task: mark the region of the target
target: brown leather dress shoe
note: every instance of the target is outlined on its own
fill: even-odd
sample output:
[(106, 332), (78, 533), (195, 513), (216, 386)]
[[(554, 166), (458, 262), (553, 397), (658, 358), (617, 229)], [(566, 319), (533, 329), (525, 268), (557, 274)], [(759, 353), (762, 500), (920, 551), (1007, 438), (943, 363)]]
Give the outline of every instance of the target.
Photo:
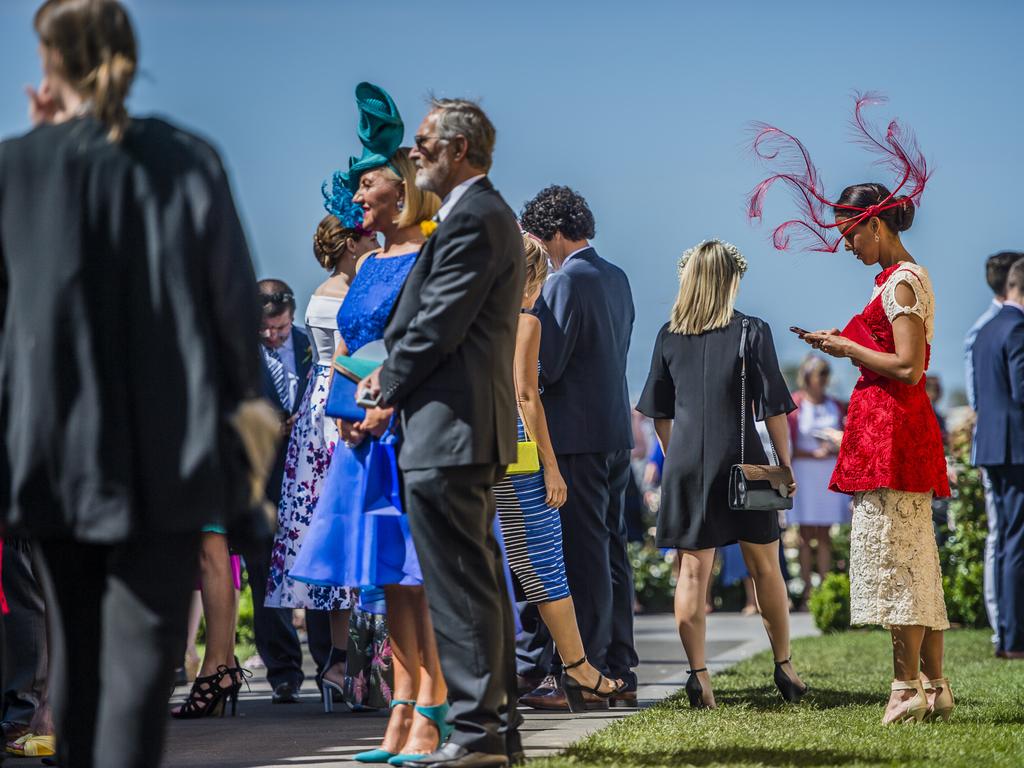
[[(542, 693), (540, 688), (530, 694), (519, 699), (519, 703), (537, 710), (554, 711), (569, 711), (569, 705), (564, 691), (561, 687), (557, 687)], [(588, 710), (603, 710), (609, 708), (609, 701), (584, 690), (583, 695)]]
[(531, 693), (544, 684), (549, 679), (553, 681), (553, 677), (549, 676), (546, 678), (539, 678), (517, 675), (517, 692), (520, 697)]

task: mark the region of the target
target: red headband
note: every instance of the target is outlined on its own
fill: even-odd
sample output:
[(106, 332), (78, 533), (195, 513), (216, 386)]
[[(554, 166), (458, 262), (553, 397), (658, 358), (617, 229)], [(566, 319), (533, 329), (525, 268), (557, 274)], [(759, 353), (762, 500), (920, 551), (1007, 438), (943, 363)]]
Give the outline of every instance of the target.
[[(880, 154), (877, 164), (887, 167), (899, 177), (899, 184), (886, 198), (868, 207), (835, 204), (825, 197), (820, 176), (806, 149), (798, 139), (768, 124), (755, 123), (753, 127), (756, 132), (751, 148), (758, 159), (770, 166), (777, 162), (782, 170), (761, 181), (750, 194), (748, 205), (748, 217), (761, 220), (765, 195), (775, 181), (782, 181), (788, 186), (803, 217), (785, 221), (773, 230), (773, 245), (778, 250), (787, 250), (790, 243), (790, 229), (794, 227), (808, 240), (807, 248), (813, 251), (834, 253), (845, 235), (862, 222), (887, 210), (918, 203), (923, 192), (929, 175), (926, 162), (912, 133), (904, 131), (895, 119), (889, 123), (884, 139), (878, 138), (876, 129), (866, 123), (861, 113), (862, 107), (887, 102), (885, 97), (875, 93), (857, 94), (853, 121), (854, 139), (870, 151)], [(827, 209), (850, 210), (854, 214), (842, 222), (843, 228), (828, 216)], [(839, 237), (833, 238), (830, 233), (831, 228), (839, 231)], [(901, 198), (897, 196), (909, 183), (910, 187)]]

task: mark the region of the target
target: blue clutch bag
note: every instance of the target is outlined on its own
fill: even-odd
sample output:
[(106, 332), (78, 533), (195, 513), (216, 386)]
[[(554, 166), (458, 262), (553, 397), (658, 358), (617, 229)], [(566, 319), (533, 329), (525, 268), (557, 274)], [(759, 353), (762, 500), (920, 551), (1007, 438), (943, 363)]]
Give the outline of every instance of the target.
[(359, 422), (365, 418), (366, 410), (356, 404), (357, 383), (344, 375), (335, 370), (325, 404), (325, 413), (328, 417), (351, 422)]

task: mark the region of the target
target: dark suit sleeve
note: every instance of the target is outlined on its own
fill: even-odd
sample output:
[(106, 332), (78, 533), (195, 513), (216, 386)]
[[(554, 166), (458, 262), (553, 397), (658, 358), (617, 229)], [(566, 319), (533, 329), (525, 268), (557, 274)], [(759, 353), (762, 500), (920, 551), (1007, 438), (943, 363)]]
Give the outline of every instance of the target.
[(419, 309), (401, 338), (391, 349), (381, 371), (380, 378), (383, 401), (389, 405), (399, 403), (428, 377), (445, 357), (453, 353), (462, 342), (470, 325), (482, 307), (494, 278), (495, 249), (491, 246), (486, 228), (478, 217), (465, 213), (455, 213), (445, 222), (444, 242), (439, 241), (434, 249), (431, 269), (421, 287)]
[(1024, 323), (1018, 323), (1011, 331), (1007, 338), (1006, 347), (1007, 359), (1010, 382), (1010, 390), (1013, 401), (1019, 405), (1024, 405)]
[(567, 273), (556, 271), (545, 284), (541, 297), (537, 303), (534, 313), (542, 322), (542, 331), (540, 351), (540, 384), (549, 385), (559, 381), (574, 350), (579, 331), (580, 321), (580, 313), (577, 300)]
[(258, 395), (261, 379), (261, 363), (258, 352), (260, 317), (255, 276), (245, 236), (234, 203), (227, 177), (222, 167), (218, 167), (212, 177), (210, 192), (212, 196), (207, 223), (206, 242), (207, 246), (206, 261), (215, 348), (225, 393), (229, 401), (235, 402)]

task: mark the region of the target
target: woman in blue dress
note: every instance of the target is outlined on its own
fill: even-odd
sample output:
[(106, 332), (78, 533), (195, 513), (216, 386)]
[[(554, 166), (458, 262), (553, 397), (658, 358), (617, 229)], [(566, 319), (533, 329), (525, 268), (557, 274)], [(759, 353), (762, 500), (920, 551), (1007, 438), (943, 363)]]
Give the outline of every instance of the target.
[[(338, 421), (342, 443), (337, 445), (312, 523), (292, 569), (292, 578), (314, 584), (358, 586), (366, 593), (379, 587), (384, 590), (394, 669), (390, 720), (380, 747), (355, 756), (360, 762), (397, 763), (433, 752), (447, 736), (447, 694), (412, 539), (397, 494), (390, 505), (367, 507), (363, 480), (370, 473), (369, 462), (388, 454), (376, 449), (382, 443), (398, 448), (390, 429), (392, 409), (369, 409), (361, 422)], [(359, 350), (382, 339), (385, 325), (424, 240), (420, 224), (431, 219), (441, 205), (436, 195), (418, 190), (414, 183), (416, 170), (405, 147), (391, 151), (361, 136), (368, 151), (351, 168), (345, 180), (355, 191), (353, 200), (364, 208), (363, 227), (383, 235), (384, 248), (371, 253), (360, 266), (337, 316), (341, 339), (337, 354), (357, 354)], [(398, 121), (397, 142), (401, 140), (400, 119), (388, 94), (373, 86), (361, 83), (356, 92), (364, 118), (380, 119), (383, 112)], [(332, 689), (340, 691), (344, 670), (332, 661), (341, 655), (336, 648), (321, 678), (328, 708)], [(332, 640), (339, 649), (345, 646), (347, 631), (332, 623)]]
[[(561, 684), (572, 712), (585, 711), (584, 691), (606, 700), (626, 687), (621, 680), (609, 680), (590, 664), (584, 651), (566, 578), (559, 508), (566, 502), (567, 488), (558, 467), (539, 394), (538, 378), (541, 325), (539, 320), (527, 312), (536, 304), (547, 275), (547, 253), (534, 237), (523, 235), (527, 276), (517, 335), (514, 366), (516, 391), (519, 408), (518, 428), (520, 441), (536, 441), (541, 467), (536, 473), (506, 476), (494, 489), (497, 511), (509, 566), (518, 591), (531, 603), (536, 604), (565, 665)], [(537, 700), (536, 706), (544, 709), (544, 702)]]

